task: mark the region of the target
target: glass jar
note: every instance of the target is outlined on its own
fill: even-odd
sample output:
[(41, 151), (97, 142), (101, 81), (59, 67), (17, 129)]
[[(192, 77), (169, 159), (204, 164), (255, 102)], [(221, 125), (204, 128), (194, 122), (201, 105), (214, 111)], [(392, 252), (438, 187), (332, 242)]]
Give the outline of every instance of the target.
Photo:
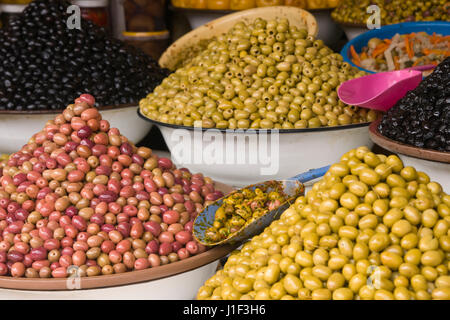
[(22, 13), (22, 12), (26, 7), (26, 5), (6, 4), (0, 4), (0, 24), (2, 28), (5, 28), (9, 26), (10, 22)]
[(124, 0), (125, 24), (125, 30), (128, 32), (136, 32), (134, 33), (162, 31), (167, 30), (166, 23), (166, 19), (165, 0)]
[(140, 49), (147, 54), (156, 60), (160, 59), (159, 58), (168, 46), (169, 42), (169, 35), (170, 35), (168, 30), (162, 30), (164, 31), (148, 32), (128, 32), (124, 31), (122, 34), (122, 37), (125, 42), (135, 47)]
[(81, 14), (84, 19), (92, 21), (93, 23), (110, 31), (109, 6), (109, 0), (72, 0), (71, 3), (80, 7)]

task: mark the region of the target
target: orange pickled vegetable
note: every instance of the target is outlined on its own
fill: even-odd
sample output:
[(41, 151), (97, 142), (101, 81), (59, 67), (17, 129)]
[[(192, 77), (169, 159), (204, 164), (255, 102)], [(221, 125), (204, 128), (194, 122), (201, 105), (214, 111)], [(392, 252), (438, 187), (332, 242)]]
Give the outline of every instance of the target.
[(412, 59), (414, 55), (412, 47), (412, 41), (410, 44), (409, 38), (407, 35), (405, 38), (405, 45), (406, 51), (408, 55), (409, 58)]
[(359, 66), (361, 65), (361, 63), (360, 58), (355, 49), (353, 45), (351, 45), (350, 50), (351, 54), (353, 58), (354, 63)]
[(398, 70), (400, 69), (399, 58), (398, 56), (394, 56), (393, 58), (396, 71), (397, 70)]
[(372, 54), (372, 58), (374, 58), (381, 54), (383, 54), (386, 49), (391, 45), (389, 44), (382, 44), (384, 43), (380, 44), (373, 50)]

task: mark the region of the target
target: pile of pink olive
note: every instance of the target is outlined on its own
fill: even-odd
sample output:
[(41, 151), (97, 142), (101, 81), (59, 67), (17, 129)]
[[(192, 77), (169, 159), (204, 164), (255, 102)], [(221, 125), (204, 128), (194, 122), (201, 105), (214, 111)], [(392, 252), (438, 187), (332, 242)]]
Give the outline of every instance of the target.
[(70, 276), (70, 270), (76, 270), (80, 276), (97, 276), (151, 268), (185, 259), (205, 251), (205, 247), (195, 241), (192, 235), (193, 220), (204, 207), (224, 195), (215, 189), (212, 180), (200, 174), (191, 174), (186, 168), (177, 169), (169, 158), (158, 158), (149, 148), (135, 146), (115, 128), (110, 128), (108, 121), (102, 119), (94, 105), (95, 101), (91, 95), (83, 94), (51, 121), (47, 122), (43, 130), (32, 137), (20, 151), (11, 155), (0, 170), (0, 276), (39, 278), (62, 278)]

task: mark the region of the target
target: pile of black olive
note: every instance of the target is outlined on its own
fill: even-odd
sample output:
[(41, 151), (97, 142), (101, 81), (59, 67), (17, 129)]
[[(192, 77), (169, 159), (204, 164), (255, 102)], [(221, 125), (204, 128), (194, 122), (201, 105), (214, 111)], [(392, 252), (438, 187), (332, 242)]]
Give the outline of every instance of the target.
[(72, 14), (66, 12), (69, 2), (58, 0), (36, 0), (27, 6), (23, 13), (12, 22), (8, 28), (0, 30), (0, 110), (32, 110), (61, 109), (83, 93), (90, 93), (96, 97), (96, 106), (108, 106), (129, 103), (136, 103), (156, 87), (169, 73), (167, 69), (161, 69), (155, 61), (141, 51), (135, 49), (108, 35), (106, 31), (87, 20), (81, 19), (81, 30), (68, 28), (67, 21)]
[(433, 73), (420, 83), (417, 88), (407, 93), (405, 97), (398, 101), (384, 116), (378, 128), (381, 134), (396, 141), (421, 148), (438, 150), (439, 151), (450, 152), (450, 56), (434, 69)]

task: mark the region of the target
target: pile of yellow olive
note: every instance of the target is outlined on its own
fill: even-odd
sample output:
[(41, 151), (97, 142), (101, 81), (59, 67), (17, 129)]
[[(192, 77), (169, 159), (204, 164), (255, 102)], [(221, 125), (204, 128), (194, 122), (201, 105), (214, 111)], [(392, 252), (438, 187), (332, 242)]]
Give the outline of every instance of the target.
[(322, 41), (308, 35), (307, 30), (291, 26), (286, 19), (268, 21), (258, 18), (251, 24), (239, 22), (227, 33), (212, 39), (202, 51), (168, 77), (145, 98), (140, 101), (140, 109), (143, 115), (160, 122), (176, 125), (226, 129), (260, 129), (295, 129), (354, 124), (373, 121), (377, 116), (376, 111), (346, 105), (338, 98), (336, 90), (342, 82), (365, 74), (343, 61), (343, 57), (324, 45)]
[(327, 299), (342, 300), (359, 299), (363, 300), (376, 299), (420, 300), (435, 299), (450, 300), (449, 258), (450, 254), (450, 196), (444, 192), (439, 184), (431, 181), (426, 174), (406, 165), (395, 155), (387, 156), (374, 154), (364, 146), (344, 154), (340, 162), (332, 165), (322, 180), (316, 183), (306, 196), (302, 196), (261, 234), (255, 237), (230, 256), (225, 266), (204, 284), (198, 291), (197, 299)]

